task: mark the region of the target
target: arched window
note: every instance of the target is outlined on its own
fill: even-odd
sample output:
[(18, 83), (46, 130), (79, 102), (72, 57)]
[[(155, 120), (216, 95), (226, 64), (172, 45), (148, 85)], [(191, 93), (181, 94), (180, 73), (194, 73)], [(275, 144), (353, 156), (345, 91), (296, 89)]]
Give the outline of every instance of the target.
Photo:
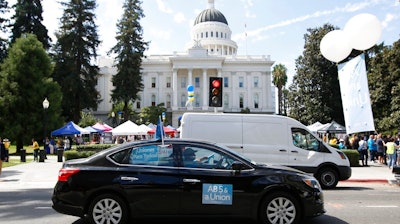
[(156, 97), (153, 93), (151, 96), (151, 104), (152, 106), (156, 106)]
[(259, 96), (256, 92), (256, 94), (254, 94), (254, 108), (259, 108)]

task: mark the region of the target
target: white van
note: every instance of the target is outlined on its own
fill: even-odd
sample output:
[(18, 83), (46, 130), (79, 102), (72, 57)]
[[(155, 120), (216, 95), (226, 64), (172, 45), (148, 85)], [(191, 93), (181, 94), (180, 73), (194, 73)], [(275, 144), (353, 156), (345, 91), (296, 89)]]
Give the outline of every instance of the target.
[(345, 180), (351, 177), (351, 173), (350, 162), (345, 154), (339, 150), (330, 146), (322, 141), (308, 130), (306, 126), (292, 118), (276, 115), (246, 114), (210, 113), (184, 113), (181, 120), (181, 127), (180, 137), (213, 141), (223, 144), (257, 162), (289, 166), (303, 171), (309, 173), (313, 173), (320, 183), (323, 188), (334, 188), (337, 184), (339, 180)]

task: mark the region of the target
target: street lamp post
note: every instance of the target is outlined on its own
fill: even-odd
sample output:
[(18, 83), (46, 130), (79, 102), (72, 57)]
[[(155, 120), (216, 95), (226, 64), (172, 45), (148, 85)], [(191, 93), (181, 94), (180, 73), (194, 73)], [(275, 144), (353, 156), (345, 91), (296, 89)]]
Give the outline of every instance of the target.
[(47, 133), (47, 110), (49, 106), (49, 102), (46, 97), (43, 102), (42, 104), (44, 111), (44, 142), (43, 140), (44, 144), (43, 150), (40, 151), (39, 163), (40, 162), (44, 162), (45, 156), (46, 139)]

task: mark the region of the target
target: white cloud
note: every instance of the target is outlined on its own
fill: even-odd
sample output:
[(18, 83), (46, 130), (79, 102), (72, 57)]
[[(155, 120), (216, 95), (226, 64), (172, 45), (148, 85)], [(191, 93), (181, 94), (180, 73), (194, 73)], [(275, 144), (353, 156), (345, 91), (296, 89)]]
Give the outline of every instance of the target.
[(185, 18), (184, 14), (181, 12), (177, 13), (174, 15), (174, 21), (178, 23), (182, 23), (185, 22), (186, 19)]
[(158, 9), (162, 12), (169, 14), (173, 13), (173, 10), (166, 5), (163, 0), (158, 0), (156, 1), (157, 3)]

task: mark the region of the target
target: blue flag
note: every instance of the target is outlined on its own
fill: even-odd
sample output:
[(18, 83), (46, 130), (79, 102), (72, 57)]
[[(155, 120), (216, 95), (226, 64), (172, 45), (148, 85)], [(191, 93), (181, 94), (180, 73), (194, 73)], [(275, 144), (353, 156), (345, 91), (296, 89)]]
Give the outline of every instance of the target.
[(161, 119), (161, 117), (159, 117), (158, 122), (156, 127), (155, 138), (158, 139), (159, 139), (163, 140), (165, 136), (164, 128), (163, 127), (163, 123)]

